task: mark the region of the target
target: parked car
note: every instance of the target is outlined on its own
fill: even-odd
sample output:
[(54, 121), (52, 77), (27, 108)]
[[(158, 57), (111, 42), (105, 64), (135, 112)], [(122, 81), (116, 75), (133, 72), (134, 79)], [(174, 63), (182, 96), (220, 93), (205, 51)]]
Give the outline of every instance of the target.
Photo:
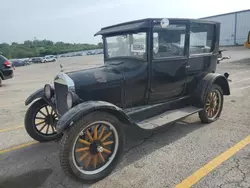
[(103, 28), (94, 35), (102, 35), (104, 46), (104, 65), (94, 68), (64, 73), (60, 73), (55, 77), (53, 85), (48, 84), (30, 95), (25, 102), (25, 106), (31, 104), (26, 113), (25, 120), (25, 127), (28, 134), (34, 139), (41, 142), (56, 140), (62, 138), (60, 148), (60, 161), (62, 168), (67, 174), (87, 182), (95, 182), (105, 177), (112, 172), (122, 156), (126, 137), (125, 133), (129, 131), (139, 135), (194, 114), (197, 112), (202, 123), (210, 123), (218, 120), (222, 112), (224, 95), (230, 95), (228, 80), (229, 73), (221, 74), (216, 73), (220, 34), (220, 24), (216, 22), (190, 19), (155, 19), (151, 18), (124, 23)]
[(51, 62), (55, 62), (56, 61), (56, 57), (53, 55), (48, 55), (44, 57), (42, 61), (42, 63)]
[(95, 53), (91, 51), (89, 51), (85, 54), (88, 55), (95, 55)]
[(0, 88), (2, 85), (2, 81), (5, 80), (13, 78), (14, 74), (13, 71), (12, 64), (7, 58), (2, 55), (0, 55)]
[(95, 54), (103, 54), (103, 51), (99, 51)]
[(17, 67), (24, 66), (27, 64), (23, 61), (18, 59), (12, 59), (14, 60), (10, 60), (12, 64), (13, 67)]
[(43, 58), (41, 57), (35, 57), (34, 59), (33, 57), (31, 61), (34, 63), (42, 63), (43, 62)]

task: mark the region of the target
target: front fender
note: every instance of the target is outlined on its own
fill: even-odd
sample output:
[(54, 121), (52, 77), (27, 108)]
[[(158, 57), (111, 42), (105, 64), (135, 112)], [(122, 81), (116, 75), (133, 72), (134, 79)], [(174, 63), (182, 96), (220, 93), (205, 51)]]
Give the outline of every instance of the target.
[(41, 98), (43, 98), (44, 94), (44, 89), (42, 88), (32, 93), (25, 101), (25, 105), (27, 106), (28, 105), (36, 99)]
[(102, 101), (88, 101), (77, 105), (69, 110), (62, 116), (60, 118), (57, 124), (56, 129), (58, 133), (62, 133), (62, 132), (70, 127), (74, 122), (78, 120), (85, 115), (94, 111), (100, 110), (103, 111), (109, 112), (117, 117), (118, 117), (118, 119), (127, 124), (133, 124), (133, 120), (123, 112), (123, 110), (116, 106), (110, 103)]
[(224, 75), (216, 73), (210, 73), (205, 76), (204, 76), (197, 86), (197, 87), (194, 94), (194, 102), (199, 103), (198, 105), (202, 105), (200, 106), (203, 107), (206, 96), (206, 94), (209, 90), (213, 83), (218, 85), (222, 88), (224, 96), (225, 95), (230, 95), (230, 89), (229, 84), (227, 79)]

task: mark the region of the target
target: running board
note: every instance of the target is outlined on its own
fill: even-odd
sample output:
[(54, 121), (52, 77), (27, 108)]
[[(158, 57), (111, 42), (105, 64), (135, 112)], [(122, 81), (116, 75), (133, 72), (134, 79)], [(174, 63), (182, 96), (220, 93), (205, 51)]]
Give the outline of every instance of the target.
[(186, 117), (193, 114), (198, 112), (202, 110), (202, 108), (198, 108), (191, 106), (187, 106), (189, 107), (186, 107), (174, 110), (170, 110), (165, 112), (161, 114), (150, 118), (137, 123), (138, 126), (144, 129), (154, 129), (156, 128), (167, 124), (178, 120)]

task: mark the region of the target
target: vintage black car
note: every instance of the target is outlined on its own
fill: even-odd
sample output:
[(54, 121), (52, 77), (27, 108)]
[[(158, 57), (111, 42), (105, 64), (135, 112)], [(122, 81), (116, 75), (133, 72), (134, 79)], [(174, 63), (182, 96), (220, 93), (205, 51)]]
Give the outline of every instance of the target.
[(61, 72), (56, 76), (52, 85), (47, 84), (27, 98), (25, 104), (30, 105), (25, 118), (25, 126), (29, 135), (36, 140), (42, 142), (61, 139), (60, 160), (63, 169), (68, 175), (72, 175), (86, 182), (98, 181), (112, 172), (122, 155), (125, 136), (125, 128), (129, 130), (149, 131), (198, 112), (201, 122), (208, 123), (216, 121), (221, 115), (224, 95), (230, 95), (230, 90), (227, 78), (229, 74), (222, 75), (215, 73), (218, 61), (221, 57), (219, 53), (219, 44), (220, 24), (215, 22), (189, 19), (162, 19), (146, 19), (129, 22), (103, 28), (94, 35), (102, 35), (104, 47), (104, 65), (96, 68), (86, 69), (67, 73)]

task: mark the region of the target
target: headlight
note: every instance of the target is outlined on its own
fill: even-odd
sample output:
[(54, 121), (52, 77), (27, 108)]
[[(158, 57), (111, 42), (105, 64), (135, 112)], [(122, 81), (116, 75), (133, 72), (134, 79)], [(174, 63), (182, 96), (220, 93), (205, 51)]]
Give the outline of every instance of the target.
[(68, 92), (67, 97), (67, 102), (66, 100), (67, 104), (68, 109), (70, 109), (73, 105), (73, 97), (71, 92)]
[(49, 99), (51, 98), (53, 94), (53, 90), (49, 84), (46, 84), (44, 87), (44, 93), (46, 98)]

